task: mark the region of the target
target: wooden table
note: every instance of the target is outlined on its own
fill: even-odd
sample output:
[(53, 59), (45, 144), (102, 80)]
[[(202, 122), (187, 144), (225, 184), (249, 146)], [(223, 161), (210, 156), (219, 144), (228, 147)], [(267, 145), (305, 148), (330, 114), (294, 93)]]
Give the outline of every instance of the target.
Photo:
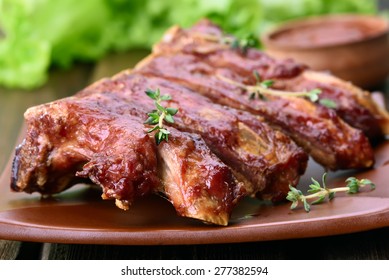
[[(0, 240), (0, 259), (59, 259), (63, 260), (72, 259), (192, 259), (313, 259), (389, 259), (389, 227), (365, 232), (344, 235), (315, 238), (259, 242), (232, 244), (191, 245), (161, 246), (131, 246), (56, 244)], [(17, 137), (23, 121), (23, 113), (28, 107), (71, 95), (91, 82), (103, 76), (109, 76), (132, 65), (148, 53), (144, 51), (134, 51), (129, 54), (113, 55), (106, 58), (96, 65), (88, 64), (81, 64), (68, 71), (53, 70), (48, 83), (44, 87), (32, 91), (10, 90), (0, 89), (0, 170), (3, 169), (15, 146)], [(388, 85), (385, 93), (389, 94)]]

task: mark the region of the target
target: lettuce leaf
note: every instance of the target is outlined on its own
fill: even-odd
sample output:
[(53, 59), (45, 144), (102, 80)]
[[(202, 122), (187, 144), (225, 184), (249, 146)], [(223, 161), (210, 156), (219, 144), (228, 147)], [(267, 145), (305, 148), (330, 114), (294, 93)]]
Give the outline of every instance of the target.
[(223, 27), (227, 32), (242, 36), (252, 33), (258, 35), (276, 23), (289, 19), (318, 14), (345, 12), (368, 13), (377, 13), (377, 2), (370, 0), (287, 0), (179, 0), (154, 1), (150, 0), (67, 0), (54, 1), (50, 0), (0, 0), (0, 85), (29, 89), (43, 85), (46, 81), (49, 69), (53, 65), (59, 67), (69, 67), (76, 61), (95, 61), (111, 51), (123, 51), (133, 48), (148, 48), (162, 36), (166, 29), (175, 24), (188, 27), (201, 18), (207, 17)]

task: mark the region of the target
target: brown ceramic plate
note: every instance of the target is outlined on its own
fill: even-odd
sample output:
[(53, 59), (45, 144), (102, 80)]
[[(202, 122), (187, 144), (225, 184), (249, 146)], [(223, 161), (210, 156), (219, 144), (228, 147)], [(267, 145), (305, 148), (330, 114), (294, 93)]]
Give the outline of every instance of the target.
[[(170, 203), (159, 197), (151, 197), (137, 201), (129, 211), (123, 211), (117, 208), (112, 201), (101, 201), (99, 189), (81, 185), (75, 186), (67, 191), (49, 200), (42, 199), (36, 194), (14, 193), (10, 191), (9, 185), (11, 169), (11, 160), (7, 165), (0, 179), (0, 239), (58, 243), (109, 244), (134, 245), (227, 243), (299, 238), (341, 234), (361, 231), (389, 226), (389, 140), (376, 148), (376, 169), (357, 173), (332, 173), (330, 180), (336, 183), (351, 175), (372, 180), (377, 186), (376, 190), (352, 195), (338, 195), (332, 202), (313, 206), (312, 212), (306, 213), (303, 209), (289, 210), (290, 203), (275, 205), (263, 203), (253, 199), (248, 199), (241, 202), (233, 213), (229, 227), (225, 227), (206, 225), (194, 220), (178, 217)], [(310, 177), (320, 178), (324, 170), (314, 163), (310, 163), (307, 173), (301, 180), (301, 186), (310, 183)]]

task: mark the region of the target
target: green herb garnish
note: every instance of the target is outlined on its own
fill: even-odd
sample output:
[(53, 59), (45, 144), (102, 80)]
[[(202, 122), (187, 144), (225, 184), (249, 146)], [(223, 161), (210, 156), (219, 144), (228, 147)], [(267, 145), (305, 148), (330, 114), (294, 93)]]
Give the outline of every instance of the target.
[(266, 80), (262, 81), (257, 71), (255, 70), (253, 74), (256, 80), (256, 84), (252, 86), (243, 84), (230, 79), (217, 73), (218, 78), (230, 84), (234, 85), (243, 89), (250, 93), (249, 95), (249, 99), (253, 99), (257, 98), (262, 100), (266, 100), (266, 96), (272, 96), (295, 97), (304, 97), (308, 98), (311, 102), (315, 103), (316, 102), (320, 104), (329, 108), (336, 108), (336, 104), (334, 101), (327, 99), (319, 99), (319, 95), (321, 94), (321, 90), (317, 88), (307, 91), (296, 92), (276, 90), (271, 88), (275, 82), (272, 80)]
[(337, 107), (337, 106), (336, 102), (330, 99), (323, 98), (319, 100), (319, 103), (322, 105), (331, 109), (336, 109)]
[(170, 131), (163, 127), (163, 121), (170, 123), (174, 123), (174, 119), (173, 116), (178, 112), (178, 108), (166, 108), (160, 104), (163, 101), (171, 100), (171, 95), (161, 95), (158, 88), (154, 91), (148, 88), (145, 92), (152, 100), (153, 98), (156, 109), (147, 114), (149, 118), (145, 122), (145, 124), (156, 125), (147, 131), (147, 133), (151, 133), (151, 132), (155, 131), (155, 139), (158, 146), (162, 141), (168, 141), (168, 136), (170, 133)]
[[(311, 177), (312, 182), (309, 186), (308, 195), (304, 195), (302, 191), (290, 186), (290, 190), (287, 195), (286, 199), (292, 202), (291, 209), (294, 209), (298, 206), (299, 202), (302, 202), (306, 212), (309, 212), (312, 204), (318, 204), (324, 202), (326, 199), (331, 200), (335, 197), (335, 193), (340, 192), (346, 192), (350, 194), (358, 193), (360, 189), (366, 187), (370, 187), (371, 190), (375, 189), (375, 184), (367, 179), (363, 179), (359, 180), (354, 177), (350, 177), (344, 181), (347, 183), (345, 187), (331, 188), (326, 187), (326, 179), (327, 173), (324, 173), (322, 177), (322, 185), (317, 181)], [(309, 203), (313, 198), (315, 200)]]
[(245, 54), (249, 48), (258, 48), (260, 44), (260, 43), (256, 36), (252, 34), (250, 34), (242, 38), (237, 38), (232, 36), (226, 35), (217, 35), (202, 33), (196, 33), (193, 35), (211, 42), (220, 43), (220, 44), (232, 49), (237, 50)]
[(223, 41), (224, 43), (229, 45), (232, 49), (236, 49), (242, 52), (242, 53), (246, 53), (249, 48), (258, 48), (259, 46), (259, 40), (252, 34), (251, 34), (239, 39), (240, 38), (236, 38), (230, 39), (232, 38), (226, 37)]

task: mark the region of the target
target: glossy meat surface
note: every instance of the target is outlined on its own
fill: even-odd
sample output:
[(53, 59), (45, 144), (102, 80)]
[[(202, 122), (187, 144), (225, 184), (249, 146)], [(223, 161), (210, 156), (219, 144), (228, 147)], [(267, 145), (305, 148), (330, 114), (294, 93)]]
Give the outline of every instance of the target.
[(37, 192), (44, 194), (51, 194), (60, 192), (81, 180), (75, 176), (90, 178), (93, 182), (102, 186), (104, 198), (111, 198), (121, 202), (124, 208), (132, 202), (134, 198), (150, 193), (154, 186), (158, 184), (156, 149), (152, 138), (143, 132), (143, 125), (133, 119), (116, 116), (110, 113), (97, 103), (89, 98), (81, 99), (72, 97), (67, 99), (31, 108), (25, 114), (27, 125), (27, 136), (18, 149), (13, 166), (13, 176), (12, 187), (14, 191)]
[[(118, 208), (127, 209), (136, 198), (153, 193), (161, 193), (171, 201), (180, 215), (198, 219), (212, 223), (226, 225), (233, 207), (239, 199), (239, 185), (229, 168), (212, 153), (200, 137), (173, 129), (169, 142), (156, 146), (154, 138), (145, 132), (144, 120), (130, 114), (123, 114), (115, 109), (128, 111), (128, 105), (123, 99), (98, 93), (93, 93), (87, 95), (72, 97), (29, 109), (25, 115), (27, 126), (27, 137), (17, 150), (13, 165), (12, 186), (13, 191), (38, 192), (45, 194), (54, 194), (62, 191), (85, 178), (102, 187), (102, 199), (115, 199)], [(198, 170), (204, 171), (198, 174)]]
[(202, 139), (197, 134), (182, 133), (170, 127), (171, 135), (168, 142), (163, 142), (158, 146), (159, 164), (159, 174), (162, 183), (158, 190), (161, 193), (172, 203), (177, 213), (181, 216), (198, 219), (204, 222), (222, 225), (227, 225), (233, 208), (242, 197), (241, 189), (243, 184), (237, 182), (230, 168), (224, 164), (211, 152)]
[(379, 140), (385, 135), (389, 135), (389, 115), (387, 111), (375, 103), (371, 97), (370, 93), (359, 88), (347, 82), (325, 73), (310, 71), (306, 71), (294, 79), (284, 80), (283, 89), (295, 91), (308, 90), (319, 87), (322, 91), (320, 97), (334, 101), (336, 105), (335, 109), (338, 115), (350, 125), (361, 130), (373, 141)]
[(176, 26), (172, 28), (167, 32), (159, 43), (154, 46), (153, 55), (162, 55), (179, 53), (199, 55), (210, 61), (212, 65), (217, 67), (232, 68), (241, 75), (246, 77), (253, 76), (253, 71), (257, 71), (262, 79), (271, 79), (277, 81), (275, 85), (278, 89), (297, 91), (319, 88), (323, 91), (320, 98), (333, 100), (337, 105), (335, 109), (338, 115), (351, 126), (362, 130), (372, 140), (378, 139), (389, 134), (389, 114), (375, 103), (369, 93), (347, 82), (332, 76), (322, 73), (308, 70), (306, 66), (289, 60), (276, 60), (256, 49), (250, 48), (245, 51), (234, 50), (224, 43), (226, 38), (234, 38), (223, 33), (221, 29), (208, 20), (202, 20), (189, 29), (183, 29)]
[(179, 83), (210, 98), (215, 102), (235, 108), (244, 110), (263, 117), (275, 128), (281, 130), (287, 134), (319, 163), (331, 170), (370, 167), (374, 164), (374, 156), (369, 140), (361, 131), (350, 126), (340, 118), (334, 110), (315, 104), (304, 98), (289, 96), (266, 96), (266, 100), (260, 98), (250, 99), (251, 93), (234, 84), (252, 85), (256, 83), (253, 71), (256, 70), (262, 79), (275, 79), (275, 86), (284, 86), (284, 81), (288, 79), (294, 79), (303, 73), (304, 68), (298, 65), (285, 63), (280, 66), (276, 62), (257, 50), (249, 49), (244, 53), (238, 50), (234, 50), (220, 43), (210, 42), (199, 35), (199, 31), (207, 32), (218, 36), (216, 27), (206, 21), (188, 31), (180, 29), (172, 29), (155, 48), (153, 54), (138, 64), (136, 71), (146, 75), (160, 76), (175, 83)]
[[(192, 54), (202, 56), (207, 60), (209, 60), (221, 67), (231, 67), (236, 69), (243, 74), (251, 76), (254, 70), (258, 72), (263, 79), (271, 79), (292, 78), (296, 77), (300, 74), (307, 68), (305, 65), (297, 63), (291, 60), (277, 60), (270, 57), (264, 53), (254, 48), (249, 48), (243, 52), (236, 49), (232, 49), (230, 45), (223, 43), (226, 37), (221, 29), (208, 20), (202, 20), (192, 27), (188, 29), (183, 29), (177, 26), (173, 27), (166, 32), (161, 41), (155, 44), (152, 53), (156, 56), (161, 55), (182, 53), (183, 54)], [(234, 39), (233, 37), (227, 36), (229, 38)]]
[[(27, 127), (26, 137), (15, 153), (11, 186), (14, 191), (35, 192), (54, 194), (64, 190), (79, 182), (93, 183), (102, 187), (102, 199), (113, 199), (119, 208), (127, 210), (134, 200), (145, 195), (158, 194), (170, 201), (179, 215), (219, 225), (227, 225), (233, 209), (245, 195), (275, 201), (285, 200), (290, 185), (296, 185), (305, 170), (309, 155), (330, 170), (371, 167), (374, 162), (373, 150), (366, 135), (375, 140), (386, 132), (387, 112), (377, 107), (365, 93), (345, 83), (310, 71), (304, 66), (289, 60), (277, 61), (254, 49), (234, 49), (219, 38), (226, 38), (219, 28), (208, 21), (203, 21), (188, 30), (173, 27), (154, 48), (153, 54), (139, 63), (135, 70), (122, 72), (111, 78), (103, 79), (89, 86), (74, 96), (28, 109), (25, 115)], [(145, 124), (148, 113), (155, 109), (155, 103), (144, 94), (147, 89), (159, 90), (164, 94), (169, 94), (173, 99), (163, 101), (164, 106), (179, 109), (172, 124), (163, 124), (170, 133), (167, 141), (156, 144), (153, 133), (146, 133), (151, 126)], [(322, 97), (335, 101), (338, 107), (334, 110), (300, 97), (267, 95), (254, 97), (247, 87), (259, 83), (254, 71), (263, 79), (274, 79), (274, 89), (291, 91), (317, 87), (322, 89)], [(358, 107), (359, 111), (351, 111)]]
[(276, 128), (286, 133), (319, 163), (333, 170), (339, 169), (371, 167), (374, 163), (373, 152), (368, 140), (362, 132), (349, 126), (338, 117), (335, 111), (321, 106), (317, 106), (308, 100), (297, 97), (269, 97), (265, 100), (257, 99), (250, 99), (250, 93), (217, 77), (222, 76), (232, 80), (244, 83), (247, 78), (231, 68), (218, 68), (208, 64), (205, 58), (193, 55), (183, 54), (173, 54), (175, 55), (155, 56), (136, 70), (143, 74), (159, 76), (185, 86), (208, 97), (218, 103), (247, 111), (263, 117)]
[[(237, 178), (246, 183), (240, 193), (247, 195), (262, 197), (273, 200), (280, 200), (284, 199), (289, 189), (289, 184), (297, 184), (300, 177), (304, 172), (306, 167), (308, 158), (304, 151), (299, 147), (288, 137), (282, 133), (271, 128), (263, 119), (246, 112), (215, 104), (209, 99), (182, 86), (160, 78), (123, 72), (112, 79), (108, 79), (86, 90), (86, 94), (90, 92), (100, 92), (108, 97), (112, 95), (119, 96), (130, 106), (112, 109), (123, 114), (135, 114), (146, 119), (147, 113), (153, 110), (155, 106), (153, 101), (145, 95), (146, 89), (159, 89), (162, 94), (167, 93), (173, 98), (169, 101), (164, 101), (167, 107), (179, 108), (179, 112), (175, 117), (175, 122), (173, 126), (180, 130), (199, 134), (214, 153), (233, 170)], [(132, 105), (133, 109), (127, 111)]]

